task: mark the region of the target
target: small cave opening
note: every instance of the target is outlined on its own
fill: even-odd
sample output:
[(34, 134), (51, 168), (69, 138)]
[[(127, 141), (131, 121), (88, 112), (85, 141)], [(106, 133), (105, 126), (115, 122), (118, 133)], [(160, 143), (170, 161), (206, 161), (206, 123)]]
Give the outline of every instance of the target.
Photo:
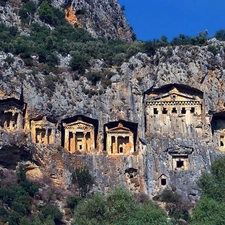
[(134, 168), (129, 168), (125, 170), (125, 175), (127, 173), (129, 176), (129, 178), (134, 178), (137, 174), (137, 172), (138, 170)]

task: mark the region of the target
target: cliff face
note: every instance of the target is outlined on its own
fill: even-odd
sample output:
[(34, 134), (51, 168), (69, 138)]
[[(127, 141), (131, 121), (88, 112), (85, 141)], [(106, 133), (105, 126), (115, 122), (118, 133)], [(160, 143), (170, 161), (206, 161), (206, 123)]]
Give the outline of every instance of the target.
[[(85, 29), (94, 37), (106, 38), (108, 40), (113, 39), (117, 39), (128, 42), (132, 41), (134, 37), (132, 30), (128, 23), (122, 10), (117, 0), (107, 0), (103, 1), (99, 0), (94, 0), (90, 1), (86, 0), (59, 1), (53, 0), (51, 4), (52, 6), (60, 9), (65, 12), (65, 17), (67, 21), (74, 25)], [(24, 31), (25, 33), (29, 32), (29, 29), (23, 27), (19, 15), (19, 10), (22, 6), (20, 1), (15, 2), (9, 1), (4, 6), (0, 6), (1, 13), (0, 18), (1, 21), (10, 26), (16, 26), (20, 29)], [(33, 17), (34, 21), (41, 23), (38, 18), (37, 12)], [(34, 1), (37, 7), (38, 7), (38, 1)]]
[[(106, 88), (102, 94), (89, 96), (82, 91), (84, 86), (87, 89), (102, 89), (101, 83), (97, 83), (97, 87), (92, 86), (85, 77), (78, 81), (73, 81), (69, 72), (62, 72), (63, 81), (57, 82), (54, 92), (50, 93), (48, 88), (44, 86), (44, 77), (41, 73), (37, 74), (23, 66), (22, 60), (16, 58), (13, 64), (8, 66), (5, 61), (7, 54), (1, 53), (1, 70), (2, 76), (0, 88), (5, 95), (13, 95), (18, 98), (23, 90), (24, 100), (27, 104), (27, 120), (38, 115), (46, 115), (55, 118), (59, 126), (54, 147), (32, 145), (35, 150), (33, 157), (34, 162), (43, 173), (49, 169), (56, 183), (62, 183), (66, 186), (70, 184), (70, 176), (72, 171), (81, 165), (88, 166), (96, 180), (95, 189), (106, 191), (114, 185), (123, 184), (134, 192), (142, 191), (153, 196), (165, 188), (174, 188), (193, 203), (198, 199), (199, 193), (196, 183), (202, 172), (207, 172), (212, 162), (223, 150), (220, 138), (216, 133), (223, 130), (213, 125), (217, 120), (216, 113), (224, 110), (225, 97), (224, 93), (224, 42), (219, 42), (215, 40), (210, 40), (209, 45), (217, 46), (219, 52), (215, 55), (208, 51), (208, 46), (200, 47), (174, 47), (160, 48), (153, 57), (140, 53), (130, 58), (129, 62), (125, 62), (119, 67), (111, 68), (115, 75), (111, 77), (112, 84)], [(62, 135), (60, 127), (62, 119), (69, 118), (77, 115), (83, 115), (98, 121), (98, 130), (95, 150), (85, 154), (69, 153), (60, 147)], [(105, 124), (119, 120), (138, 124), (135, 142), (136, 152), (128, 154), (116, 155), (105, 152)], [(180, 99), (183, 96), (190, 99), (177, 101), (177, 110), (183, 111), (177, 114), (170, 114), (166, 117), (160, 117), (161, 123), (151, 122), (155, 115), (148, 116), (147, 104), (149, 93), (153, 93), (154, 97), (150, 102), (157, 101), (157, 91), (164, 87), (171, 87), (175, 86), (178, 91), (174, 92), (169, 89), (168, 93), (177, 93)], [(196, 105), (194, 117), (181, 115), (186, 113), (181, 107), (188, 111), (188, 101)], [(26, 140), (29, 146), (31, 142), (29, 130), (27, 127), (28, 136)], [(182, 90), (189, 88), (186, 94), (182, 94)], [(150, 124), (156, 127), (152, 130), (148, 128)], [(1, 144), (3, 150), (6, 144), (3, 140)], [(160, 94), (161, 100), (165, 94)], [(198, 103), (201, 107), (198, 112)], [(190, 118), (194, 119), (190, 123)]]
[[(125, 41), (132, 41), (133, 37), (133, 32), (132, 34), (131, 28), (128, 24), (119, 4), (117, 0), (107, 0), (103, 1), (99, 0), (89, 1), (84, 0), (80, 1), (76, 0), (72, 0), (67, 2), (68, 3), (63, 2), (60, 7), (65, 7), (66, 18), (70, 23), (75, 24), (85, 29), (92, 34), (93, 37), (103, 37), (109, 40), (112, 39), (117, 39)], [(57, 1), (53, 1), (53, 5), (57, 5), (60, 3)]]
[[(176, 190), (193, 204), (198, 198), (200, 193), (196, 183), (202, 172), (208, 172), (211, 164), (217, 156), (223, 154), (224, 148), (224, 117), (225, 94), (224, 90), (225, 74), (225, 43), (211, 38), (206, 46), (172, 46), (159, 48), (154, 55), (139, 53), (131, 57), (127, 62), (123, 62), (121, 66), (106, 68), (103, 59), (92, 60), (90, 71), (108, 71), (114, 75), (110, 78), (111, 82), (105, 89), (100, 81), (94, 86), (85, 76), (81, 76), (78, 81), (73, 79), (73, 74), (65, 68), (71, 56), (60, 57), (60, 74), (53, 71), (49, 74), (45, 75), (41, 65), (37, 63), (36, 68), (26, 67), (22, 59), (9, 53), (0, 52), (0, 68), (1, 78), (0, 82), (1, 100), (10, 97), (23, 100), (27, 105), (27, 109), (23, 116), (24, 129), (20, 133), (16, 132), (14, 109), (13, 114), (13, 119), (8, 122), (10, 109), (5, 108), (1, 115), (1, 134), (0, 151), (4, 160), (0, 161), (3, 166), (14, 169), (18, 162), (24, 162), (27, 166), (29, 175), (35, 177), (49, 176), (55, 184), (65, 187), (71, 186), (71, 173), (80, 166), (87, 166), (90, 170), (95, 179), (94, 190), (99, 190), (105, 192), (113, 186), (120, 184), (127, 186), (132, 192), (143, 192), (153, 196), (166, 188)], [(110, 18), (114, 18), (120, 10), (116, 1), (74, 1), (66, 3), (58, 1), (52, 3), (56, 6), (66, 8), (71, 21), (88, 30), (94, 35), (130, 40), (132, 34), (127, 31), (120, 33), (120, 26), (114, 24)], [(92, 137), (82, 133), (84, 129), (79, 125), (79, 138), (75, 136), (77, 132), (70, 132), (67, 137), (64, 129), (67, 125), (72, 131), (81, 116), (87, 123), (92, 120), (97, 121), (89, 124), (95, 125), (95, 146), (89, 151), (77, 151), (70, 153), (70, 149), (66, 149), (63, 139), (68, 138), (68, 143), (73, 144), (76, 137), (76, 148), (82, 147), (84, 139), (87, 147)], [(38, 116), (46, 116), (53, 119), (47, 124), (53, 123), (56, 128), (49, 136), (54, 135), (54, 143), (45, 137), (47, 129), (43, 131), (46, 127), (37, 125), (36, 131), (32, 131), (32, 118), (35, 122)], [(47, 87), (47, 75), (54, 84), (54, 89)], [(85, 18), (82, 13), (90, 9), (90, 18)], [(118, 17), (117, 22), (121, 20), (127, 27), (124, 17)], [(64, 127), (63, 123), (68, 118), (77, 118), (69, 121)], [(213, 53), (209, 51), (212, 46), (217, 50)], [(94, 27), (98, 25), (102, 27), (97, 32)], [(95, 91), (94, 94), (87, 94), (86, 90)], [(109, 134), (113, 137), (109, 141), (105, 139)], [(8, 62), (7, 57), (14, 58), (13, 62)], [(107, 143), (112, 143), (108, 149)], [(128, 140), (132, 134), (132, 141)], [(73, 11), (75, 16), (70, 16)], [(93, 23), (95, 17), (97, 22)]]

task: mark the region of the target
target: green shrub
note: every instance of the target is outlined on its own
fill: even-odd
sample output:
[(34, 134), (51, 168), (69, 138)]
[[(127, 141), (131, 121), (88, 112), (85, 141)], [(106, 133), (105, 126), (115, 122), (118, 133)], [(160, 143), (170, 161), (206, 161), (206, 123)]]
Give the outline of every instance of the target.
[(88, 168), (84, 167), (80, 167), (82, 168), (77, 168), (72, 174), (72, 183), (77, 185), (79, 187), (80, 195), (82, 196), (86, 196), (88, 192), (90, 187), (94, 184), (94, 179), (90, 173), (89, 172)]
[(54, 13), (53, 12), (47, 1), (42, 1), (42, 2), (39, 8), (38, 13), (39, 17), (42, 21), (46, 23), (53, 24)]
[(89, 56), (78, 53), (73, 55), (71, 60), (69, 64), (72, 70), (74, 70), (81, 74), (83, 74), (85, 71), (85, 69), (88, 69), (89, 65), (88, 60), (89, 62), (90, 57)]
[(209, 50), (212, 54), (213, 53), (214, 56), (218, 54), (219, 51), (218, 51), (217, 47), (213, 45), (209, 45), (208, 48), (208, 52)]
[(46, 87), (53, 91), (55, 90), (55, 80), (53, 76), (51, 75), (46, 75), (45, 77), (45, 81)]
[(23, 5), (23, 6), (19, 11), (19, 15), (22, 22), (22, 23), (26, 23), (27, 24), (31, 22), (32, 20), (32, 18), (37, 9), (35, 3), (32, 1), (28, 1), (27, 3)]
[(98, 193), (87, 199), (80, 201), (75, 209), (74, 220), (73, 225), (96, 225), (94, 224), (103, 225), (110, 225), (108, 224), (117, 225), (169, 225), (173, 224), (167, 221), (166, 213), (161, 209), (157, 208), (151, 201), (146, 201), (142, 204), (137, 203), (133, 195), (123, 188), (117, 187), (110, 192), (107, 196), (103, 196), (102, 194)]
[(42, 207), (40, 212), (42, 220), (43, 221), (47, 219), (54, 220), (55, 223), (57, 224), (61, 222), (63, 215), (63, 214), (56, 206), (52, 205), (44, 205), (46, 206)]
[(215, 36), (217, 40), (224, 41), (225, 41), (225, 30), (222, 29), (217, 31), (216, 32)]
[(86, 74), (88, 80), (91, 81), (92, 84), (95, 85), (96, 85), (97, 82), (101, 80), (102, 76), (101, 72), (88, 72), (87, 75)]
[(80, 200), (81, 202), (81, 198), (76, 197), (72, 196), (68, 196), (67, 201), (67, 206), (72, 209), (74, 209), (78, 204)]

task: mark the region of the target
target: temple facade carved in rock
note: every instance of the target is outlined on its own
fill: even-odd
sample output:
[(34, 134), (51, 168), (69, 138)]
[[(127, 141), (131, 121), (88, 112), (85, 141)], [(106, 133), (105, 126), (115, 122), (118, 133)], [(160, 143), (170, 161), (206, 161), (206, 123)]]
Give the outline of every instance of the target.
[(213, 137), (214, 144), (222, 151), (225, 151), (225, 112), (218, 112), (220, 113), (216, 113), (213, 115), (211, 124)]
[[(98, 138), (98, 120), (81, 115), (77, 115), (72, 117), (61, 120), (61, 131), (58, 126), (58, 122), (46, 116), (37, 116), (28, 120), (28, 129), (23, 128), (27, 122), (26, 113), (26, 103), (15, 98), (7, 98), (0, 100), (1, 111), (0, 114), (0, 128), (10, 131), (30, 132), (30, 136), (33, 143), (46, 145), (50, 144), (61, 143), (62, 147), (68, 152), (73, 153), (77, 151), (86, 152), (91, 152), (94, 150), (106, 151), (108, 155), (121, 154), (131, 154), (139, 149), (137, 144), (138, 131), (137, 129), (139, 124), (123, 120), (107, 122), (104, 126), (102, 136)], [(144, 94), (145, 118), (145, 130), (146, 135), (158, 134), (164, 136), (168, 136), (176, 138), (186, 137), (202, 137), (203, 133), (205, 134), (206, 120), (203, 92), (199, 90), (186, 85), (174, 84), (170, 84), (157, 88), (148, 89)], [(225, 112), (222, 112), (213, 114), (211, 124), (212, 131), (211, 133), (213, 141), (220, 150), (225, 151)], [(189, 154), (183, 155), (179, 153), (168, 156), (172, 159), (171, 170), (186, 170), (190, 168), (190, 164), (188, 162)]]
[(24, 127), (24, 120), (26, 109), (26, 104), (23, 102), (17, 99), (13, 98), (9, 98), (1, 100), (0, 101), (0, 127), (12, 132), (22, 132)]
[(97, 122), (93, 119), (82, 116), (75, 116), (77, 117), (67, 119), (63, 121), (62, 120), (63, 134), (63, 143), (62, 143), (64, 147), (68, 152), (73, 153), (77, 151), (85, 152), (89, 152), (95, 149), (96, 145), (96, 128), (95, 126)]
[(177, 137), (198, 136), (200, 137), (202, 134), (202, 130), (205, 122), (204, 113), (204, 108), (203, 93), (196, 89), (187, 86), (174, 84), (170, 84), (157, 89), (149, 90), (146, 94), (145, 98), (146, 112), (146, 134), (153, 134), (155, 133)]
[(53, 120), (45, 116), (38, 116), (38, 117), (31, 119), (30, 125), (31, 129), (31, 138), (34, 143), (40, 144), (44, 144), (46, 145), (55, 143), (56, 133), (57, 132), (56, 121)]
[(120, 123), (115, 127), (110, 128), (106, 126), (106, 150), (108, 154), (125, 154), (134, 152), (135, 148), (134, 147), (134, 135), (132, 131), (128, 128), (123, 126), (123, 125), (124, 124)]

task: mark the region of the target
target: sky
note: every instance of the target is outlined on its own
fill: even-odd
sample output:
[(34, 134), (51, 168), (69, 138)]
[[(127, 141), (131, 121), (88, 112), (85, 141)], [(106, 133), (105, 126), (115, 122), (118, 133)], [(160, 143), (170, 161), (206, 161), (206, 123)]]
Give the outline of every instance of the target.
[(225, 29), (225, 0), (118, 0), (121, 6), (125, 5), (125, 14), (129, 24), (133, 28), (133, 32), (136, 33), (137, 40), (141, 40), (146, 41), (155, 39), (159, 39), (163, 35), (167, 36), (168, 40), (171, 41), (173, 37), (178, 37), (179, 34), (183, 34), (189, 36), (198, 36), (199, 32), (203, 32), (208, 29), (208, 37), (214, 36), (216, 32), (221, 29)]

